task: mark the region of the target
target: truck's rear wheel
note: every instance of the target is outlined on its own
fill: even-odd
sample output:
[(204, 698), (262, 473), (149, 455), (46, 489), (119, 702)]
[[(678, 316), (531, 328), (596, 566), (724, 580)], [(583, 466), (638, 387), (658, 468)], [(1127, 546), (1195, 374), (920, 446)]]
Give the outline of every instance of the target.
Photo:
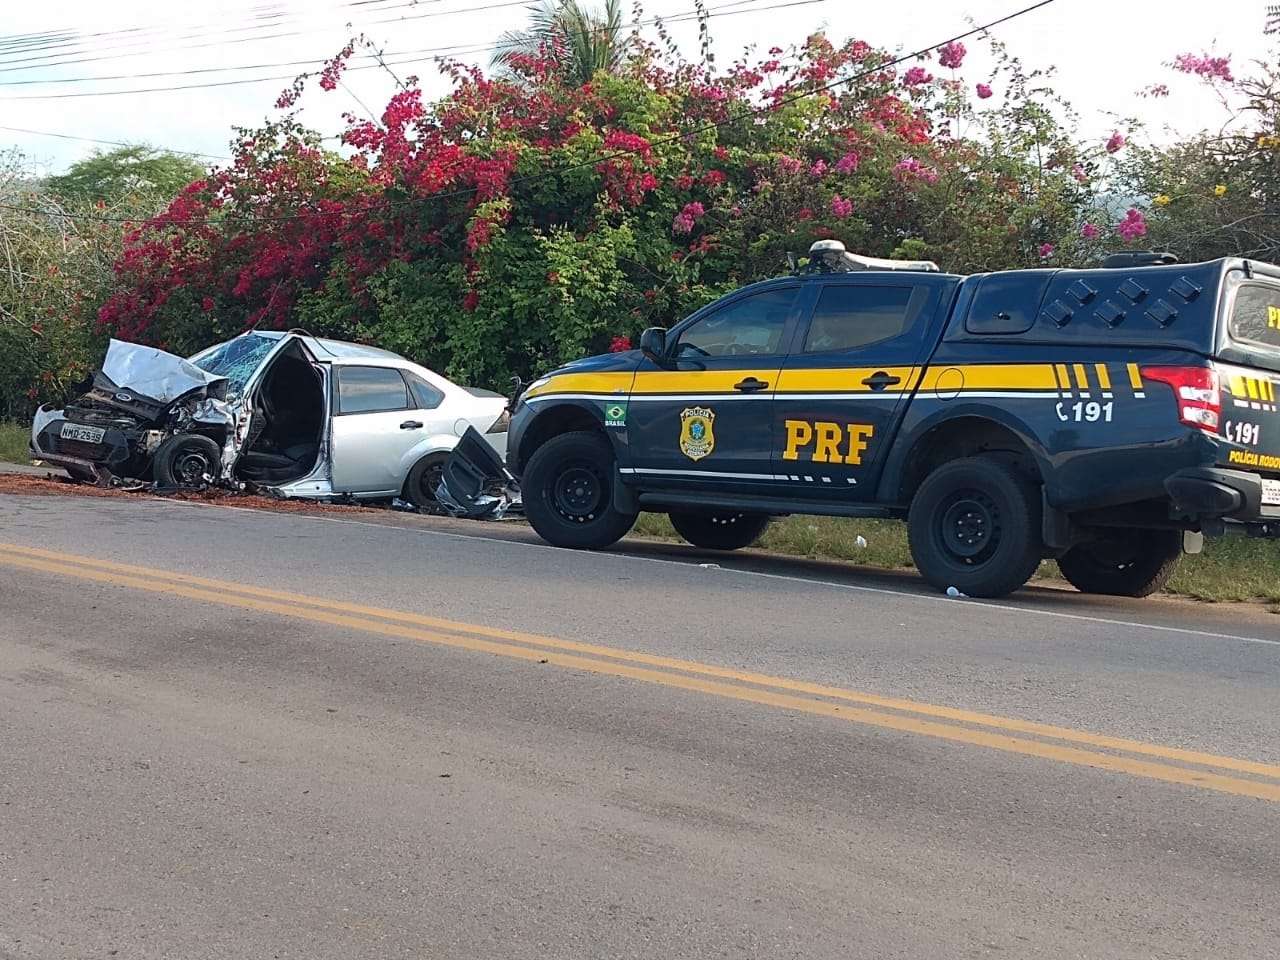
[(1065, 579), (1083, 593), (1133, 597), (1145, 597), (1163, 588), (1174, 572), (1181, 554), (1181, 533), (1175, 530), (1125, 530), (1073, 547), (1058, 559), (1058, 565)]
[(915, 564), (925, 579), (940, 589), (954, 588), (971, 597), (999, 597), (1012, 592), (1026, 583), (1036, 569), (1042, 555), (1040, 494), (1035, 484), (1006, 461), (989, 457), (975, 457), (950, 462), (927, 475), (912, 501), (908, 517), (909, 544)]
[(615, 457), (609, 439), (597, 433), (584, 431), (563, 434), (549, 440), (532, 455), (521, 479), (522, 498), (526, 515), (536, 532), (548, 542), (556, 546), (586, 549), (598, 549), (611, 545), (627, 533), (635, 522), (636, 514), (615, 509), (613, 499)]
[(749, 546), (757, 540), (768, 526), (770, 518), (766, 515), (727, 511), (723, 512), (671, 512), (669, 516), (673, 526), (683, 539), (697, 547), (716, 550), (735, 550)]

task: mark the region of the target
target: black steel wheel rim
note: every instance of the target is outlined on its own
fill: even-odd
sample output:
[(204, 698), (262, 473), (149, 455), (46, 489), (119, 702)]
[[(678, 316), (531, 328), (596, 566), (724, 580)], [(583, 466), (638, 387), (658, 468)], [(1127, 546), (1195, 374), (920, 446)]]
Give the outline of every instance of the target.
[(437, 500), (436, 493), (442, 482), (444, 464), (442, 460), (428, 464), (423, 471), (419, 480), (419, 491), (426, 500)]
[(999, 509), (993, 499), (981, 491), (967, 490), (956, 493), (942, 504), (939, 512), (940, 520), (935, 526), (935, 540), (950, 561), (968, 566), (979, 565), (988, 561), (998, 548), (1001, 534), (1001, 517)]
[(197, 450), (180, 451), (175, 460), (173, 471), (175, 478), (184, 486), (195, 486), (203, 482), (206, 476), (212, 473), (210, 462), (205, 454)]
[(576, 523), (585, 523), (595, 519), (600, 513), (605, 503), (605, 478), (589, 464), (575, 463), (564, 466), (556, 475), (551, 492), (552, 503), (557, 513), (566, 520)]

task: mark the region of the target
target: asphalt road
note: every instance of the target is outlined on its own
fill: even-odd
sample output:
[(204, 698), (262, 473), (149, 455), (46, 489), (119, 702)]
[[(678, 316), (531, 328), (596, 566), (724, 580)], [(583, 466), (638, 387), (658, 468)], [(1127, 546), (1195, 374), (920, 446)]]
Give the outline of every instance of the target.
[(521, 528), (390, 515), (316, 518), (142, 500), (0, 496), (0, 958), (623, 958), (1280, 957), (1280, 617), (1242, 608), (1098, 600), (1042, 588), (998, 604), (940, 598), (912, 578), (634, 543), (601, 555), (552, 550)]

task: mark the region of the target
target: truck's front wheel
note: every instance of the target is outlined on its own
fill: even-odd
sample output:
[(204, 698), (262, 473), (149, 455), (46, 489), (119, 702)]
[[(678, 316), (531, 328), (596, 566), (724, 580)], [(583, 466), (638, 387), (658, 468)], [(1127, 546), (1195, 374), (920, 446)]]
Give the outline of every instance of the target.
[(635, 522), (636, 514), (617, 510), (613, 501), (614, 452), (609, 440), (598, 433), (583, 431), (559, 435), (546, 442), (531, 457), (521, 479), (523, 505), (528, 519), (535, 530), (543, 539), (555, 546), (585, 549), (598, 549), (611, 545), (627, 533)]
[(1058, 559), (1059, 568), (1065, 579), (1083, 593), (1133, 597), (1145, 597), (1163, 588), (1175, 570), (1182, 551), (1180, 532), (1175, 530), (1125, 530), (1073, 547)]
[(917, 568), (930, 583), (942, 590), (953, 587), (970, 597), (1000, 597), (1022, 587), (1035, 571), (1042, 555), (1040, 493), (1033, 483), (1006, 461), (990, 457), (976, 457), (953, 461), (928, 474), (911, 503), (908, 518), (909, 545)]

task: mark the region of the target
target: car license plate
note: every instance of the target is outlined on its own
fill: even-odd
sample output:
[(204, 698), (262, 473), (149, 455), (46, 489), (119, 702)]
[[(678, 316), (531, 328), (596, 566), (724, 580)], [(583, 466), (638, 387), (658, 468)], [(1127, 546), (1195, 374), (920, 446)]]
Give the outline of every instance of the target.
[(1263, 504), (1270, 505), (1280, 505), (1280, 480), (1270, 479), (1263, 478), (1262, 481), (1262, 493), (1261, 500)]
[(105, 429), (64, 422), (60, 431), (60, 437), (64, 439), (89, 443), (101, 443), (105, 434)]

